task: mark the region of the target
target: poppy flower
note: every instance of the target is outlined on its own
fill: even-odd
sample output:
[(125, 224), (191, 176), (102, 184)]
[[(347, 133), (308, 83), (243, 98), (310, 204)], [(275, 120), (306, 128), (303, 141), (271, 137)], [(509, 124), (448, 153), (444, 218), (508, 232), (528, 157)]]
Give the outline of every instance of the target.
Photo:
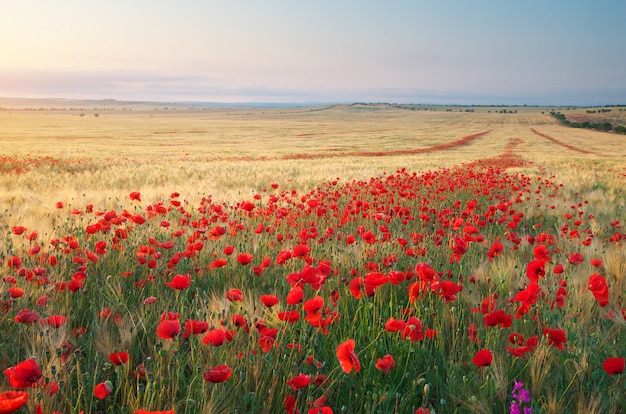
[(28, 402), (29, 398), (29, 393), (24, 391), (7, 391), (0, 394), (0, 414), (9, 414), (19, 410), (23, 406)]
[(478, 351), (472, 359), (472, 361), (476, 366), (481, 367), (490, 365), (493, 359), (493, 355), (491, 351), (487, 349), (482, 350)]
[(165, 319), (161, 320), (157, 326), (156, 331), (157, 336), (163, 339), (172, 339), (176, 337), (179, 333), (181, 328), (180, 323), (177, 319)]
[(338, 345), (336, 351), (336, 355), (340, 363), (340, 365), (343, 371), (348, 374), (354, 369), (357, 372), (359, 372), (361, 367), (358, 357), (354, 351), (355, 346), (355, 342), (352, 338)]
[(226, 292), (226, 297), (229, 301), (233, 302), (238, 301), (243, 301), (244, 299), (243, 295), (241, 290), (234, 288)]
[(21, 288), (15, 287), (11, 287), (7, 289), (7, 290), (12, 298), (14, 299), (23, 296), (24, 292)]
[(569, 258), (568, 260), (570, 264), (576, 265), (580, 264), (584, 262), (584, 257), (579, 253), (572, 253)]
[(183, 338), (186, 338), (192, 334), (197, 335), (203, 333), (207, 331), (209, 327), (208, 322), (204, 321), (191, 320), (187, 320), (185, 327), (185, 331), (183, 334)]
[(266, 307), (271, 307), (277, 304), (279, 301), (278, 297), (274, 295), (261, 295), (260, 298), (263, 303)]
[(202, 340), (202, 342), (208, 345), (217, 346), (221, 346), (225, 342), (226, 338), (226, 333), (224, 329), (220, 328), (215, 328), (206, 333)]
[(395, 361), (391, 354), (387, 354), (382, 358), (378, 358), (375, 367), (379, 370), (386, 374), (393, 369), (395, 365)]
[(360, 277), (357, 277), (352, 279), (349, 283), (349, 289), (352, 296), (356, 299), (360, 299), (362, 296), (362, 292), (361, 287), (364, 283), (364, 278)]
[(602, 267), (603, 263), (602, 260), (598, 258), (595, 258), (590, 260), (590, 264), (594, 267)]
[(612, 358), (608, 358), (602, 363), (602, 368), (607, 374), (611, 375), (623, 373), (625, 368), (625, 358), (618, 358), (614, 357)]
[(547, 337), (549, 345), (558, 348), (559, 350), (563, 350), (563, 344), (567, 341), (564, 330), (558, 329), (544, 328), (543, 333), (544, 336)]
[(121, 351), (119, 352), (114, 352), (109, 355), (109, 359), (111, 363), (117, 366), (125, 364), (129, 359), (129, 355), (127, 352)]
[(213, 269), (223, 267), (227, 265), (228, 263), (229, 262), (225, 259), (215, 259), (217, 260), (213, 261), (209, 267), (211, 269)]
[(25, 308), (20, 310), (13, 320), (16, 322), (26, 324), (31, 324), (39, 320), (39, 315), (35, 312), (31, 311)]
[(286, 302), (289, 305), (293, 305), (297, 304), (301, 302), (304, 296), (304, 293), (301, 287), (297, 286), (293, 288), (292, 288), (288, 294), (287, 293)]
[(311, 380), (310, 376), (305, 374), (300, 374), (298, 375), (293, 377), (286, 382), (287, 385), (292, 388), (293, 391), (297, 391), (298, 389), (303, 388), (310, 384)]
[(300, 315), (298, 310), (294, 310), (290, 311), (280, 312), (278, 314), (278, 318), (282, 321), (293, 323), (299, 320), (300, 319)]
[(141, 195), (139, 192), (135, 191), (134, 191), (129, 194), (130, 201), (141, 201)]
[(105, 381), (107, 382), (100, 383), (95, 386), (94, 391), (93, 393), (95, 397), (99, 399), (103, 399), (105, 398), (112, 393), (113, 390), (112, 385), (109, 381)]
[(191, 281), (191, 277), (188, 275), (182, 275), (178, 274), (173, 277), (171, 281), (167, 282), (165, 282), (166, 285), (173, 289), (180, 290), (184, 290), (190, 287)]
[(231, 377), (232, 373), (232, 369), (225, 365), (221, 365), (216, 367), (205, 372), (205, 376), (204, 377), (205, 381), (212, 383), (221, 383), (227, 381)]
[(65, 324), (66, 322), (66, 317), (61, 315), (52, 315), (47, 318), (46, 319), (46, 323), (50, 326), (54, 328), (59, 328)]
[(263, 352), (267, 353), (271, 350), (275, 343), (275, 339), (270, 336), (266, 335), (260, 338), (259, 338), (258, 342)]
[(402, 329), (401, 334), (403, 340), (408, 338), (412, 342), (420, 341), (424, 339), (424, 333), (422, 329), (422, 323), (420, 319), (416, 317), (411, 316), (407, 321)]
[(22, 235), (27, 229), (26, 227), (20, 226), (13, 226), (12, 229), (13, 234), (18, 235)]
[(594, 297), (601, 307), (606, 306), (609, 302), (609, 292), (607, 283), (605, 277), (601, 276), (595, 273), (590, 276), (589, 280), (588, 285), (589, 290), (593, 293)]
[(249, 253), (242, 253), (237, 256), (237, 258), (238, 262), (242, 265), (246, 265), (248, 264), (252, 261), (253, 257), (253, 255)]
[(4, 374), (11, 387), (19, 389), (29, 388), (35, 386), (37, 382), (41, 379), (42, 373), (40, 368), (35, 360), (33, 358), (20, 362), (16, 366), (5, 369)]

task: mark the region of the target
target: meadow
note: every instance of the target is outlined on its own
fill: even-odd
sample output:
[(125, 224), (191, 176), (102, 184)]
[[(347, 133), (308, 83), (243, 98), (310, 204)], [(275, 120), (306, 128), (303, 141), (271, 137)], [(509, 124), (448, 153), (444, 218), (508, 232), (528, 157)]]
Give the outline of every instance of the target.
[(29, 110), (0, 103), (0, 269), (0, 356), (5, 378), (0, 384), (0, 412), (171, 413), (343, 413), (519, 413), (626, 413), (624, 374), (626, 307), (626, 251), (623, 246), (626, 196), (625, 135), (563, 127), (549, 115), (550, 108), (492, 108), (427, 107), (405, 108), (388, 105), (335, 105), (320, 107), (260, 108), (101, 104)]

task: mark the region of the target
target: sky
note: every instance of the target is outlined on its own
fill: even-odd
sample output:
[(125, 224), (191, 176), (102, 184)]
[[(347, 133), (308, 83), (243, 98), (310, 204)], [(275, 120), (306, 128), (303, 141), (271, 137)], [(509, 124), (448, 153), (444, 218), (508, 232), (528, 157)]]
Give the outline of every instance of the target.
[(252, 0), (215, 1), (211, 0), (105, 0), (0, 0), (0, 97), (107, 99), (174, 102), (319, 103), (385, 102), (434, 104), (587, 105), (626, 104), (626, 1), (618, 0), (496, 0), (379, 0), (302, 1)]

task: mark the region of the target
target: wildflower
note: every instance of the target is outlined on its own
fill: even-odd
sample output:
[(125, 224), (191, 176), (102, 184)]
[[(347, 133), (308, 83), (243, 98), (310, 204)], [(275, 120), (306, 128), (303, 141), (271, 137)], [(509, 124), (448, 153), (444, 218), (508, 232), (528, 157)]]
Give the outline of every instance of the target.
[(277, 304), (279, 301), (278, 297), (274, 295), (261, 295), (260, 298), (263, 303), (266, 307), (271, 307)]
[(190, 287), (191, 283), (191, 277), (188, 275), (182, 275), (178, 274), (173, 277), (171, 281), (167, 282), (165, 282), (166, 285), (173, 289), (178, 290), (184, 290)]
[(390, 369), (393, 369), (395, 365), (395, 361), (392, 355), (388, 354), (382, 358), (378, 358), (375, 367), (379, 370), (386, 374), (392, 370)]
[(354, 369), (356, 372), (360, 372), (360, 362), (357, 355), (354, 351), (355, 346), (355, 342), (353, 339), (349, 339), (338, 346), (336, 350), (336, 355), (340, 363), (340, 365), (343, 371), (348, 374)]
[(108, 381), (105, 382), (97, 384), (95, 388), (94, 389), (94, 396), (99, 399), (103, 399), (105, 398), (113, 392), (112, 384)]
[(35, 360), (31, 358), (17, 364), (16, 366), (5, 369), (4, 374), (11, 387), (21, 389), (35, 387), (42, 376), (42, 373), (40, 368)]
[[(515, 401), (511, 401), (510, 406), (510, 414), (532, 414), (532, 407), (522, 407), (524, 403), (529, 403), (531, 402), (529, 390), (523, 388), (524, 384), (514, 379), (514, 387), (511, 393), (511, 395)], [(521, 407), (523, 410), (519, 411)]]
[(601, 276), (595, 273), (590, 276), (589, 280), (588, 285), (589, 290), (593, 293), (594, 297), (600, 306), (602, 307), (606, 306), (609, 302), (609, 292), (607, 283), (605, 277)]
[(119, 352), (115, 352), (110, 354), (109, 356), (109, 360), (110, 360), (112, 364), (117, 365), (117, 366), (125, 364), (129, 359), (129, 355), (127, 352), (121, 351)]
[(305, 374), (300, 374), (298, 375), (293, 377), (286, 382), (286, 384), (290, 387), (295, 391), (296, 391), (301, 388), (303, 388), (310, 384), (311, 380), (310, 376)]
[(7, 391), (0, 393), (0, 413), (5, 414), (9, 414), (17, 411), (28, 402), (29, 398), (29, 393), (24, 391)]
[(611, 375), (623, 373), (625, 368), (625, 358), (617, 358), (607, 358), (602, 365), (602, 369), (608, 374)]
[(219, 383), (227, 381), (231, 377), (232, 373), (232, 369), (226, 365), (220, 365), (205, 372), (205, 376), (204, 377), (205, 381), (212, 383)]
[(487, 349), (482, 350), (478, 351), (472, 359), (472, 361), (476, 366), (481, 367), (490, 365), (493, 359), (493, 355), (491, 351)]

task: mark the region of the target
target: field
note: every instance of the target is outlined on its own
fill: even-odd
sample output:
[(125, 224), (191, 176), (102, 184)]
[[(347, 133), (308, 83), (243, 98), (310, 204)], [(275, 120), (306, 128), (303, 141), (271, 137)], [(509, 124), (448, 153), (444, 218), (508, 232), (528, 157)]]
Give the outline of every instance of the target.
[(438, 413), (511, 413), (532, 407), (535, 413), (626, 413), (624, 374), (626, 307), (626, 251), (623, 246), (626, 196), (626, 136), (561, 126), (548, 113), (555, 108), (515, 107), (397, 107), (389, 105), (344, 105), (279, 108), (230, 108), (112, 103), (50, 103), (40, 109), (0, 100), (0, 267), (2, 271), (0, 314), (0, 367), (6, 375), (0, 389), (29, 393), (22, 411), (117, 413), (165, 412)]

